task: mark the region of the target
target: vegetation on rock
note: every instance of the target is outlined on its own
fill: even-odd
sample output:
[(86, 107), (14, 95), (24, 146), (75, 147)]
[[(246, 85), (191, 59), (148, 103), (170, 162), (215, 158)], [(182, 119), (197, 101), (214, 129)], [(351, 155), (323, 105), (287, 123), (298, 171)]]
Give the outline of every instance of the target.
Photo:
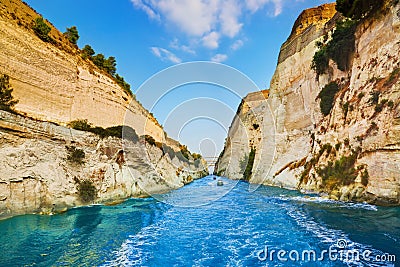
[(0, 76), (0, 108), (1, 110), (12, 111), (14, 106), (19, 102), (12, 97), (13, 88), (11, 86), (9, 82), (9, 76), (5, 74), (1, 75)]
[(340, 12), (345, 16), (352, 19), (356, 20), (364, 18), (369, 16), (373, 14), (381, 9), (385, 1), (381, 0), (337, 0), (336, 3), (336, 10)]
[(46, 24), (43, 18), (44, 17), (39, 17), (34, 20), (34, 22), (32, 28), (37, 36), (42, 40), (46, 42), (52, 41), (48, 34), (50, 33), (51, 29), (51, 27)]
[(84, 203), (89, 203), (94, 201), (94, 200), (97, 196), (97, 190), (92, 181), (87, 179), (86, 180), (80, 181), (78, 179), (78, 182), (77, 189), (80, 200)]
[(97, 135), (102, 138), (110, 137), (114, 137), (121, 138), (135, 142), (138, 142), (139, 138), (134, 129), (128, 126), (114, 126), (106, 128), (98, 127), (99, 126), (93, 127), (85, 118), (84, 120), (80, 119), (76, 120), (75, 120), (68, 123), (68, 127), (78, 130), (84, 131), (91, 132)]
[(345, 20), (337, 23), (336, 28), (332, 35), (332, 39), (326, 44), (319, 42), (317, 44), (319, 49), (314, 55), (312, 62), (311, 68), (315, 70), (317, 75), (321, 75), (327, 72), (329, 64), (329, 59), (332, 59), (337, 65), (340, 70), (344, 71), (349, 69), (350, 59), (355, 50), (355, 35), (356, 23), (351, 20)]
[(325, 116), (328, 115), (333, 107), (336, 93), (339, 91), (339, 87), (337, 83), (336, 82), (332, 82), (323, 87), (323, 88), (317, 97), (321, 99), (320, 106), (321, 111)]
[(72, 26), (72, 27), (66, 29), (66, 32), (64, 32), (64, 35), (71, 43), (76, 45), (79, 38), (80, 37), (76, 26)]
[(316, 170), (317, 173), (322, 179), (323, 184), (326, 188), (331, 190), (339, 186), (343, 186), (353, 184), (357, 176), (357, 172), (354, 166), (359, 153), (354, 151), (348, 156), (343, 156), (338, 160), (334, 161), (336, 162), (329, 161), (326, 167), (318, 168)]
[(68, 153), (67, 160), (73, 163), (79, 164), (79, 165), (84, 163), (85, 154), (83, 150), (75, 147), (76, 146), (66, 146), (67, 151)]
[[(243, 180), (248, 181), (250, 180), (254, 163), (256, 153), (256, 149), (253, 147), (252, 146), (250, 152), (248, 156), (246, 155), (244, 160), (241, 162), (241, 166), (243, 173)], [(242, 167), (246, 166), (245, 167), (245, 168)], [(243, 170), (244, 168), (244, 172)]]

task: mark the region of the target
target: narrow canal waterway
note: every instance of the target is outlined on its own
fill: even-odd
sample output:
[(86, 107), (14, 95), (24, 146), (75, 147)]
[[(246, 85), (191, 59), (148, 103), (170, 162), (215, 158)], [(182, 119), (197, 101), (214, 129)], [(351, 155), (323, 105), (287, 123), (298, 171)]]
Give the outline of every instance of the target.
[(395, 260), (400, 263), (400, 208), (378, 207), (366, 204), (343, 203), (324, 200), (314, 195), (303, 195), (295, 191), (263, 186), (253, 192), (247, 183), (218, 178), (224, 182), (224, 186), (217, 186), (217, 181), (209, 176), (173, 192), (153, 198), (129, 200), (117, 206), (96, 206), (72, 209), (66, 213), (52, 216), (28, 215), (15, 217), (0, 222), (0, 266), (396, 266)]

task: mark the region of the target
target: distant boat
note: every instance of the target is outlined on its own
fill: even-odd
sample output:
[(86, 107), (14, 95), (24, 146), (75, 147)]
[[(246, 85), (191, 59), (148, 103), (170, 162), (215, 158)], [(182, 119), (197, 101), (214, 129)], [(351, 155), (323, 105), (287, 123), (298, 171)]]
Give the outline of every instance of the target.
[(217, 186), (223, 186), (223, 181), (219, 180), (217, 182)]

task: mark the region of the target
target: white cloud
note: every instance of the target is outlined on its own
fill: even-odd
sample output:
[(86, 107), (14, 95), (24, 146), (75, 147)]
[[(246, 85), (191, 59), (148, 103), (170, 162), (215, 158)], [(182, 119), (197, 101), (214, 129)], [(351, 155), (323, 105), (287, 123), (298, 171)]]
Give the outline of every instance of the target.
[(189, 54), (195, 55), (196, 53), (191, 47), (186, 45), (182, 45), (180, 44), (178, 39), (176, 37), (169, 45), (171, 48), (176, 50), (185, 52)]
[(182, 62), (183, 61), (179, 58), (173, 53), (166, 49), (158, 47), (151, 47), (151, 52), (157, 57), (164, 61), (166, 60), (171, 62), (177, 64)]
[[(219, 47), (221, 41), (224, 37), (232, 39), (238, 36), (243, 27), (243, 21), (246, 13), (254, 13), (263, 9), (267, 6), (273, 8), (272, 14), (277, 17), (282, 11), (284, 1), (290, 2), (287, 0), (248, 0), (244, 1), (238, 0), (131, 0), (135, 8), (142, 10), (148, 15), (150, 19), (157, 20), (164, 24), (171, 26), (187, 36), (190, 40), (194, 40), (196, 45), (201, 44), (205, 47), (211, 49), (215, 49)], [(194, 52), (192, 47), (188, 46), (178, 46), (173, 49), (190, 53)]]
[(272, 3), (274, 6), (274, 13), (273, 11), (274, 16), (278, 16), (282, 11), (283, 3), (284, 0), (247, 0), (246, 2), (246, 6), (248, 10), (249, 10), (253, 13), (257, 12), (259, 10), (264, 8), (266, 4)]
[(209, 34), (203, 37), (202, 40), (204, 46), (211, 49), (215, 49), (218, 48), (219, 44), (219, 42), (220, 34), (214, 31)]
[(160, 15), (155, 12), (152, 8), (141, 0), (131, 0), (131, 1), (135, 7), (142, 10), (147, 14), (149, 18), (156, 20), (160, 20)]
[(241, 48), (244, 44), (243, 40), (239, 40), (241, 39), (237, 40), (231, 45), (231, 49), (235, 51)]
[(229, 57), (225, 54), (217, 54), (211, 58), (211, 61), (219, 63), (222, 62), (226, 61), (228, 58)]
[(174, 24), (186, 34), (194, 36), (202, 36), (205, 34), (210, 32), (215, 25), (216, 21), (216, 14), (218, 10), (218, 6), (219, 0), (161, 0), (155, 3), (155, 8), (163, 14), (167, 21)]
[(239, 32), (244, 24), (238, 22), (241, 15), (241, 11), (240, 6), (235, 0), (229, 0), (222, 3), (221, 12), (219, 17), (221, 26), (221, 30), (223, 34), (231, 38), (235, 37)]

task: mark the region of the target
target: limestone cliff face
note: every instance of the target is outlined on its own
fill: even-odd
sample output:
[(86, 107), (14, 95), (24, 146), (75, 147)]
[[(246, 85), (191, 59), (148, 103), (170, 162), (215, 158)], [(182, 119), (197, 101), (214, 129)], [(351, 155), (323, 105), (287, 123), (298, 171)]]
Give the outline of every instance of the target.
[(29, 26), (38, 14), (20, 1), (1, 0), (2, 7), (0, 11), (0, 73), (9, 75), (14, 89), (14, 96), (19, 100), (16, 110), (36, 119), (56, 122), (64, 125), (70, 121), (78, 119), (85, 119), (97, 126), (106, 127), (125, 124), (134, 128), (139, 135), (148, 134), (152, 136), (159, 142), (165, 141), (164, 131), (151, 114), (146, 110), (134, 99), (121, 88), (112, 78), (92, 64), (89, 60), (83, 60), (80, 56), (78, 50), (69, 44), (59, 31), (52, 26), (51, 36), (55, 40), (56, 45), (44, 42), (36, 36)]
[[(36, 212), (50, 213), (85, 204), (81, 202), (78, 192), (78, 183), (84, 180), (90, 180), (97, 189), (95, 203), (104, 203), (123, 200), (133, 196), (138, 197), (179, 188), (195, 179), (207, 174), (204, 160), (195, 163), (175, 155), (174, 151), (166, 153), (156, 146), (149, 145), (143, 141), (135, 142), (110, 137), (103, 139), (94, 134), (78, 131), (65, 127), (68, 122), (78, 119), (86, 119), (95, 126), (106, 127), (124, 125), (132, 127), (138, 135), (151, 135), (157, 141), (168, 145), (175, 151), (179, 150), (180, 143), (168, 138), (156, 119), (131, 96), (122, 89), (113, 79), (90, 62), (81, 58), (78, 49), (66, 41), (62, 34), (53, 27), (50, 34), (53, 43), (46, 43), (39, 39), (31, 29), (30, 24), (40, 15), (19, 0), (0, 0), (0, 73), (9, 75), (11, 84), (14, 89), (13, 96), (19, 101), (15, 108), (18, 115), (0, 110), (0, 218), (21, 214)], [(73, 147), (83, 150), (85, 154), (84, 164), (76, 164), (68, 160), (69, 153), (66, 147)]]
[[(195, 165), (164, 154), (159, 148), (140, 142), (133, 142), (116, 138), (101, 139), (96, 135), (56, 125), (52, 123), (33, 120), (22, 116), (0, 111), (0, 214), (0, 218), (20, 214), (39, 212), (48, 213), (62, 211), (71, 207), (83, 205), (78, 194), (78, 181), (87, 180), (92, 181), (97, 191), (94, 203), (110, 203), (123, 200), (130, 197), (139, 197), (176, 189), (206, 174), (202, 164)], [(69, 153), (66, 146), (73, 146), (85, 152), (84, 164), (78, 164), (67, 160)], [(123, 150), (123, 160), (121, 160), (121, 150)]]
[[(277, 68), (272, 79), (268, 99), (255, 101), (245, 98), (231, 127), (225, 149), (217, 165), (217, 171), (236, 179), (242, 178), (243, 169), (239, 169), (240, 163), (252, 145), (257, 149), (250, 182), (302, 189), (325, 193), (331, 198), (343, 200), (366, 201), (378, 204), (400, 204), (400, 132), (399, 121), (400, 113), (399, 98), (400, 4), (388, 7), (382, 14), (365, 21), (357, 27), (356, 33), (355, 52), (352, 59), (351, 68), (343, 73), (331, 61), (328, 73), (318, 77), (310, 67), (313, 56), (317, 49), (315, 43), (327, 37), (340, 16), (334, 13), (334, 5), (327, 5), (304, 12), (298, 19), (290, 37), (282, 47)], [(338, 83), (341, 89), (336, 95), (331, 113), (324, 117), (320, 111), (318, 95), (322, 88), (331, 81)], [(356, 178), (350, 181), (324, 179), (323, 171), (330, 167), (339, 169), (345, 162), (350, 162), (348, 168)], [(371, 102), (372, 92), (379, 92), (378, 104)], [(258, 121), (260, 126), (256, 131), (253, 121)], [(228, 151), (236, 151), (239, 155)], [(241, 125), (238, 131), (236, 125)]]

